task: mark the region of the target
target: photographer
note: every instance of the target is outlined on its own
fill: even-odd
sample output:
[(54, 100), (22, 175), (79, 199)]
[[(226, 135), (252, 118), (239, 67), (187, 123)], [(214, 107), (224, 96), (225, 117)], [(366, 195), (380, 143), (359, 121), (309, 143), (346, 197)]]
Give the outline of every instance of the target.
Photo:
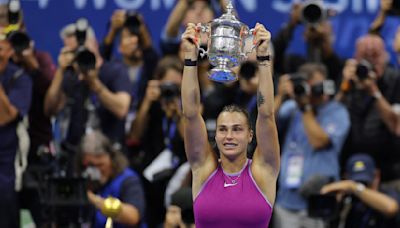
[(133, 156), (132, 164), (145, 178), (145, 189), (147, 193), (148, 211), (150, 226), (160, 224), (163, 220), (163, 215), (165, 214), (164, 201), (164, 191), (169, 180), (178, 166), (186, 161), (183, 142), (181, 111), (180, 84), (181, 85), (183, 64), (175, 57), (168, 56), (160, 61), (155, 72), (154, 80), (149, 81), (144, 99), (139, 108), (136, 117), (133, 121), (128, 139), (138, 146), (137, 154)]
[[(326, 68), (319, 64), (306, 64), (300, 67), (297, 76), (282, 76), (278, 86), (278, 94), (275, 98), (278, 120), (278, 130), (281, 134), (282, 159), (277, 198), (274, 213), (274, 227), (324, 227), (323, 221), (309, 217), (306, 212), (307, 202), (300, 192), (301, 187), (312, 177), (317, 174), (330, 177), (339, 178), (339, 163), (338, 159), (340, 151), (350, 126), (349, 116), (345, 108), (339, 103), (328, 98), (335, 92), (329, 87), (326, 80)], [(282, 97), (290, 98), (282, 103)]]
[(120, 212), (113, 218), (114, 222), (114, 227), (138, 227), (144, 222), (145, 198), (139, 176), (132, 169), (128, 168), (128, 162), (124, 155), (119, 151), (113, 148), (111, 141), (104, 136), (100, 131), (93, 131), (83, 136), (81, 144), (81, 163), (84, 167), (93, 169), (100, 173), (100, 187), (97, 189), (89, 189), (87, 193), (89, 201), (93, 204), (96, 209), (96, 213), (94, 219), (93, 227), (103, 227), (106, 223), (106, 217), (103, 213), (105, 210), (104, 200), (108, 197), (114, 197), (121, 201)]
[(27, 142), (20, 137), (20, 129), (23, 117), (28, 113), (31, 102), (32, 90), (32, 82), (29, 76), (21, 69), (9, 61), (14, 52), (10, 43), (6, 38), (6, 34), (2, 28), (0, 32), (0, 121), (0, 196), (0, 227), (6, 227), (15, 228), (19, 227), (19, 210), (17, 197), (15, 189), (16, 183), (16, 171), (14, 165), (16, 155), (21, 148), (23, 142)]
[(206, 0), (208, 1), (200, 0), (178, 0), (175, 5), (169, 16), (166, 24), (161, 36), (161, 41), (160, 45), (163, 55), (178, 54), (178, 50), (180, 49), (181, 39), (181, 33), (183, 32), (183, 28), (189, 23), (208, 23), (214, 19), (215, 13), (213, 9), (212, 1), (217, 2), (219, 6), (222, 10), (226, 10), (227, 1), (223, 0)]
[(44, 174), (54, 160), (53, 151), (50, 145), (52, 138), (52, 127), (50, 117), (46, 116), (44, 112), (44, 101), (47, 90), (53, 78), (55, 71), (55, 66), (49, 53), (44, 51), (39, 50), (34, 47), (34, 43), (22, 27), (20, 30), (11, 32), (8, 37), (14, 51), (11, 61), (25, 70), (32, 80), (32, 100), (28, 115), (29, 124), (28, 131), (30, 142), (28, 156), (28, 165), (23, 175), (22, 190), (19, 194), (20, 207), (29, 209), (32, 216), (37, 226), (42, 226), (45, 221), (43, 211), (43, 207), (40, 202), (37, 185)]
[(388, 55), (385, 49), (385, 45), (381, 37), (373, 34), (368, 34), (358, 39), (354, 56), (355, 58), (347, 61), (343, 71), (343, 80), (341, 88), (335, 99), (342, 101), (349, 111), (351, 119), (352, 125), (348, 138), (344, 146), (341, 159), (343, 163), (351, 156), (353, 151), (362, 151), (372, 156), (382, 170), (382, 182), (400, 180), (400, 155), (398, 152), (400, 148), (399, 138), (396, 134), (396, 128), (398, 117), (395, 112), (395, 108), (400, 102), (400, 82), (399, 75), (397, 71), (389, 67), (387, 61)]
[(374, 160), (369, 155), (363, 154), (355, 154), (347, 160), (346, 169), (347, 179), (326, 185), (321, 190), (321, 194), (336, 193), (337, 199), (341, 201), (342, 207), (339, 220), (338, 227), (375, 227), (380, 228), (399, 227), (400, 224), (396, 223), (396, 215), (398, 217), (400, 198), (400, 194), (392, 189), (382, 189), (380, 185), (380, 172), (376, 169)]
[(127, 73), (126, 68), (119, 64), (106, 62), (100, 56), (93, 31), (88, 27), (81, 29), (82, 25), (76, 24), (68, 25), (61, 33), (65, 44), (60, 53), (58, 60), (58, 67), (54, 78), (47, 92), (45, 102), (45, 112), (49, 115), (54, 115), (63, 110), (65, 127), (62, 142), (63, 148), (72, 153), (75, 152), (82, 136), (87, 129), (101, 129), (112, 141), (123, 145), (125, 138), (125, 132), (124, 128), (125, 118), (128, 112), (131, 99), (130, 93), (129, 80)]
[[(127, 10), (115, 10), (112, 15), (110, 21), (109, 30), (100, 47), (101, 54), (106, 60), (110, 60), (122, 63), (127, 68), (131, 84), (131, 88), (132, 104), (130, 110), (133, 114), (136, 111), (137, 105), (141, 103), (146, 89), (147, 83), (153, 76), (155, 67), (158, 61), (158, 54), (152, 45), (152, 41), (150, 33), (145, 23), (143, 16), (136, 12)], [(118, 47), (118, 51), (121, 55), (122, 59), (113, 59), (112, 56), (114, 44), (117, 36), (119, 34)]]
[[(277, 34), (273, 41), (274, 49), (276, 50), (275, 57), (274, 70), (279, 74), (283, 74), (297, 71), (299, 66), (307, 62), (323, 63), (327, 68), (328, 74), (328, 79), (334, 80), (337, 85), (340, 83), (339, 77), (343, 62), (335, 52), (333, 48), (333, 38), (334, 36), (332, 26), (328, 20), (332, 13), (333, 14), (332, 10), (324, 8), (323, 2), (318, 0), (316, 1), (311, 0), (303, 3), (294, 3), (291, 11), (289, 20)], [(304, 29), (303, 35), (305, 42), (307, 54), (304, 56), (296, 54), (286, 54), (286, 50), (287, 50), (293, 37), (295, 31), (301, 24)], [(314, 10), (307, 10), (307, 8), (312, 9)]]

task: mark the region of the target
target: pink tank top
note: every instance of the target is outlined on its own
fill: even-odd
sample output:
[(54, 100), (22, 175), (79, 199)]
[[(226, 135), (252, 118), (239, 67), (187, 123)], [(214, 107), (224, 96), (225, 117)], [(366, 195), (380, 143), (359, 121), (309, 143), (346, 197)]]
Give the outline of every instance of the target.
[(195, 222), (196, 228), (208, 228), (217, 227), (224, 228), (228, 227), (233, 228), (264, 227), (268, 227), (269, 222), (272, 214), (272, 206), (256, 184), (251, 174), (250, 166), (251, 162), (250, 159), (243, 169), (239, 173), (227, 175), (219, 164), (217, 170), (213, 172), (204, 184), (195, 199), (193, 207), (194, 209)]

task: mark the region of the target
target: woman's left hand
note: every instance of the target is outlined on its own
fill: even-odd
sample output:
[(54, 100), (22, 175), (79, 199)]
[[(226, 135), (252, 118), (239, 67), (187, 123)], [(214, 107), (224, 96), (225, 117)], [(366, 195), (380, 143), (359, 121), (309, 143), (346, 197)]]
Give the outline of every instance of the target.
[(265, 56), (269, 54), (268, 51), (270, 41), (271, 37), (271, 33), (262, 25), (263, 24), (257, 23), (255, 27), (254, 34), (254, 38), (253, 43), (258, 46), (256, 48), (257, 56)]

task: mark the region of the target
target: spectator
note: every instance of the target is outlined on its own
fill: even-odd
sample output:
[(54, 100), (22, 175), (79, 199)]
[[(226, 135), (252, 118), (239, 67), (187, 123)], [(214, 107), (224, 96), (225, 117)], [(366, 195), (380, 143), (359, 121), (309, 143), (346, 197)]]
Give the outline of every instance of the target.
[(334, 37), (332, 26), (328, 19), (325, 19), (315, 24), (308, 23), (304, 23), (304, 37), (306, 45), (307, 55), (305, 56), (293, 54), (289, 55), (286, 52), (293, 37), (294, 31), (302, 22), (302, 16), (303, 4), (299, 3), (293, 3), (289, 21), (277, 34), (273, 41), (274, 49), (280, 51), (276, 51), (274, 67), (275, 71), (279, 75), (296, 72), (301, 65), (307, 62), (314, 62), (324, 64), (327, 68), (327, 78), (335, 81), (337, 85), (340, 83), (340, 75), (343, 64), (343, 62), (335, 52), (333, 48), (333, 35)]
[[(21, 207), (28, 208), (37, 226), (43, 226), (45, 221), (45, 216), (43, 213), (43, 206), (40, 202), (38, 189), (40, 178), (43, 178), (45, 171), (49, 169), (50, 164), (54, 161), (54, 149), (51, 145), (52, 135), (52, 125), (49, 117), (44, 114), (44, 101), (47, 90), (53, 78), (55, 71), (55, 66), (49, 53), (44, 51), (39, 50), (34, 47), (34, 41), (30, 40), (29, 36), (24, 30), (24, 26), (19, 31), (15, 31), (10, 34), (8, 38), (13, 46), (14, 52), (11, 60), (26, 71), (32, 79), (32, 100), (28, 115), (29, 119), (28, 130), (30, 140), (30, 144), (28, 156), (28, 165), (23, 175), (22, 190), (19, 195), (20, 199)], [(27, 47), (24, 46), (24, 38), (27, 43)]]
[(82, 159), (81, 161), (83, 166), (97, 169), (100, 174), (100, 182), (101, 186), (97, 191), (89, 190), (87, 193), (89, 201), (95, 206), (96, 210), (93, 227), (104, 227), (106, 222), (106, 218), (102, 212), (104, 208), (104, 200), (109, 196), (119, 199), (122, 203), (120, 212), (114, 219), (114, 227), (138, 227), (144, 222), (145, 204), (145, 198), (139, 176), (132, 169), (128, 168), (128, 161), (122, 153), (114, 148), (110, 140), (105, 137), (100, 131), (94, 131), (86, 134), (83, 138), (81, 143)]
[(179, 165), (186, 161), (183, 143), (181, 103), (180, 92), (179, 94), (182, 77), (182, 64), (176, 57), (168, 56), (160, 61), (155, 72), (154, 80), (149, 81), (144, 99), (139, 108), (136, 117), (133, 121), (128, 139), (138, 147), (137, 152), (133, 157), (132, 165), (146, 178), (144, 182), (147, 195), (148, 205), (149, 225), (154, 226), (163, 222), (163, 217), (165, 213), (165, 209), (163, 205), (166, 186), (169, 180)]
[(54, 78), (47, 92), (45, 100), (45, 112), (50, 115), (54, 115), (63, 110), (65, 119), (67, 133), (62, 140), (62, 147), (71, 153), (75, 152), (85, 130), (99, 128), (105, 133), (110, 140), (121, 145), (125, 142), (125, 132), (124, 128), (125, 118), (128, 112), (131, 99), (130, 95), (129, 78), (125, 67), (120, 64), (105, 62), (100, 56), (93, 31), (90, 29), (86, 30), (87, 37), (84, 44), (85, 51), (88, 50), (95, 56), (95, 64), (94, 68), (87, 71), (82, 69), (78, 66), (75, 56), (82, 47), (80, 47), (77, 39), (75, 25), (73, 24), (67, 26), (61, 33), (65, 44), (60, 53), (58, 60), (59, 65)]
[(382, 189), (380, 185), (380, 176), (373, 160), (369, 155), (363, 154), (355, 154), (347, 160), (346, 168), (347, 180), (343, 180), (326, 185), (321, 190), (322, 194), (336, 193), (338, 198), (342, 200), (343, 206), (340, 215), (340, 219), (338, 227), (368, 227), (370, 228), (375, 227), (380, 228), (399, 227), (400, 223), (395, 223), (399, 216), (400, 193), (390, 189)]
[[(103, 57), (107, 60), (111, 60), (121, 62), (127, 67), (130, 80), (132, 85), (131, 89), (132, 103), (130, 110), (130, 116), (128, 121), (131, 121), (139, 103), (141, 103), (144, 95), (148, 80), (152, 79), (155, 67), (158, 61), (158, 55), (152, 45), (152, 40), (144, 19), (140, 14), (132, 11), (120, 10), (115, 10), (111, 18), (109, 30), (101, 45), (100, 49)], [(121, 54), (122, 60), (112, 58), (113, 48), (117, 34), (119, 34), (120, 38), (118, 44), (118, 52)], [(126, 123), (130, 126), (130, 122)]]
[(24, 131), (24, 127), (21, 122), (23, 118), (28, 112), (30, 107), (32, 92), (32, 82), (29, 76), (21, 69), (15, 65), (9, 62), (10, 59), (13, 54), (13, 50), (10, 43), (6, 38), (6, 34), (2, 30), (0, 34), (0, 70), (1, 74), (0, 79), (0, 156), (0, 227), (6, 227), (15, 228), (19, 227), (19, 210), (17, 197), (15, 189), (15, 184), (16, 173), (14, 167), (14, 162), (17, 153), (21, 152), (22, 147), (21, 142), (26, 142), (26, 138), (20, 138), (21, 134), (21, 130)]
[[(348, 113), (344, 106), (335, 101), (329, 100), (329, 91), (321, 90), (317, 91), (325, 82), (327, 75), (325, 66), (318, 64), (304, 64), (299, 70), (297, 78), (287, 76), (281, 77), (278, 87), (278, 94), (275, 99), (278, 116), (278, 129), (281, 133), (282, 153), (282, 164), (276, 205), (274, 209), (274, 227), (324, 227), (323, 220), (308, 217), (306, 211), (308, 206), (306, 200), (300, 193), (301, 187), (317, 174), (328, 177), (339, 178), (339, 155), (350, 126)], [(281, 104), (281, 96), (288, 96), (292, 98)]]
[[(385, 49), (385, 45), (381, 37), (373, 34), (369, 34), (362, 37), (357, 40), (354, 58), (347, 61), (343, 71), (343, 80), (341, 89), (335, 97), (344, 103), (350, 114), (352, 125), (349, 135), (344, 146), (341, 160), (346, 161), (354, 151), (362, 151), (372, 156), (382, 170), (382, 182), (398, 180), (400, 177), (400, 154), (398, 153), (400, 146), (399, 139), (396, 135), (396, 115), (393, 108), (400, 103), (400, 87), (399, 73), (387, 65), (388, 55)], [(360, 64), (364, 64), (365, 68), (361, 68)], [(360, 69), (366, 69), (366, 71), (360, 71)]]

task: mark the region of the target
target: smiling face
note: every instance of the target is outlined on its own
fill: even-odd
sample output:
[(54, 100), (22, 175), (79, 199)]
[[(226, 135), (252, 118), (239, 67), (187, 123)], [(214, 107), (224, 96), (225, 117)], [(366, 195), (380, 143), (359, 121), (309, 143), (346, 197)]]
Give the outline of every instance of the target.
[(224, 111), (220, 113), (220, 114), (217, 120), (217, 127), (215, 139), (218, 148), (222, 156), (229, 158), (233, 158), (238, 157), (242, 154), (246, 155), (247, 151), (247, 145), (251, 142), (253, 134), (249, 126), (247, 118), (243, 113), (235, 111), (231, 112)]

